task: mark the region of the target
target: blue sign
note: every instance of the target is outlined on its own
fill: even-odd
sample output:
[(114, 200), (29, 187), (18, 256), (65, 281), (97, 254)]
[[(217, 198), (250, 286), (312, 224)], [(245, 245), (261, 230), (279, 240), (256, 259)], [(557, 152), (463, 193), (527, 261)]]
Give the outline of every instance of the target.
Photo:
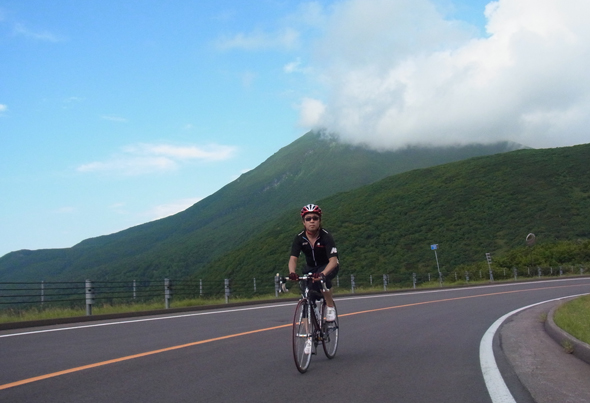
[(438, 249), (438, 244), (435, 244), (431, 245), (431, 250), (435, 250)]

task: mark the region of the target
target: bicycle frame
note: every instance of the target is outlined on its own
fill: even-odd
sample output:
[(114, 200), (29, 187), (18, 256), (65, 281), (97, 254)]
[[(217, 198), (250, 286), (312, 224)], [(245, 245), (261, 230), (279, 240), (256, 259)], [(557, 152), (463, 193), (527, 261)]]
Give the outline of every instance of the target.
[[(322, 294), (312, 289), (313, 280), (310, 274), (298, 277), (301, 290), (301, 297), (297, 304), (293, 324), (293, 353), (296, 366), (300, 373), (306, 373), (311, 360), (311, 356), (317, 354), (317, 346), (321, 341), (326, 356), (330, 359), (334, 357), (337, 350), (339, 329), (338, 321), (328, 322), (324, 321), (324, 315), (326, 307), (325, 300)], [(287, 291), (285, 284), (286, 279), (281, 277), (281, 284), (283, 291)], [(324, 281), (320, 279), (322, 290), (328, 291)], [(318, 307), (317, 301), (320, 301), (320, 306)]]

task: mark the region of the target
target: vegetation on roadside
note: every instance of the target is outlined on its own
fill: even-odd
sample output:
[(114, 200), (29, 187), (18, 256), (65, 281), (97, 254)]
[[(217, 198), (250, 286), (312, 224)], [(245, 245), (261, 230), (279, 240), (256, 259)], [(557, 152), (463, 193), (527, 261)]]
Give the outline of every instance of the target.
[(584, 342), (590, 344), (590, 295), (585, 296), (574, 299), (565, 303), (555, 311), (554, 318), (556, 325), (579, 340)]

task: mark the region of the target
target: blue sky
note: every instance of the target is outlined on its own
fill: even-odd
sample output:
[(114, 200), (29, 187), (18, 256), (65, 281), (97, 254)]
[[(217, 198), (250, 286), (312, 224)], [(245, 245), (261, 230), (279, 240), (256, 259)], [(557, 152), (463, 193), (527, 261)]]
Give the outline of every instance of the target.
[(497, 2), (474, 0), (396, 0), (284, 1), (277, 0), (227, 1), (72, 1), (0, 0), (0, 256), (13, 250), (70, 247), (87, 238), (108, 234), (178, 212), (221, 188), (312, 128), (325, 128), (349, 143), (363, 143), (377, 149), (395, 149), (409, 145), (440, 145), (509, 140), (535, 147), (552, 147), (586, 143), (590, 112), (589, 30), (590, 4), (587, 0), (501, 0)]

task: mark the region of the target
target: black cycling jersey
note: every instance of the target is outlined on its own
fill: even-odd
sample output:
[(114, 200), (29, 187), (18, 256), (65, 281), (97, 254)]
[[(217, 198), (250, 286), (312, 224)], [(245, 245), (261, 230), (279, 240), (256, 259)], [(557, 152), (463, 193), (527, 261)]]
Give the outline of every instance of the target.
[(314, 245), (312, 246), (306, 235), (305, 230), (299, 233), (294, 239), (291, 250), (291, 256), (299, 257), (300, 253), (303, 252), (306, 257), (307, 266), (311, 269), (316, 269), (327, 265), (331, 257), (338, 257), (337, 250), (334, 240), (328, 231), (322, 228)]

